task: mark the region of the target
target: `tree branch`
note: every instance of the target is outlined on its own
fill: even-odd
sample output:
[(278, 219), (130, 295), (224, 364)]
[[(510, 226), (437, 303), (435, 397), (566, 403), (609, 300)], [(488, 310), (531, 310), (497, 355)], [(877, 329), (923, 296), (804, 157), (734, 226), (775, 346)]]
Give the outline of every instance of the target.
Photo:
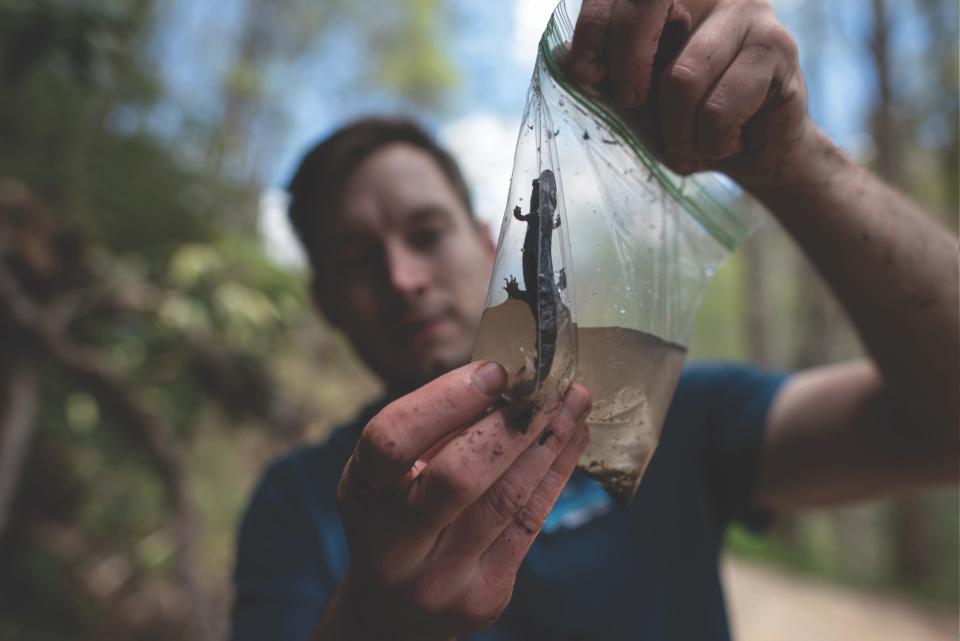
[(178, 576), (193, 606), (191, 625), (195, 639), (208, 639), (207, 632), (213, 623), (196, 569), (197, 565), (194, 552), (197, 528), (196, 519), (185, 488), (180, 452), (170, 435), (174, 432), (151, 412), (137, 396), (125, 386), (123, 377), (109, 365), (108, 360), (100, 350), (75, 343), (57, 329), (63, 324), (59, 317), (54, 324), (21, 288), (4, 260), (0, 256), (0, 311), (47, 357), (57, 363), (105, 406), (114, 412), (118, 423), (146, 454), (151, 464), (163, 483), (171, 509), (171, 531), (177, 548), (176, 567)]
[(22, 467), (29, 451), (30, 440), (34, 429), (37, 403), (37, 384), (34, 372), (27, 367), (18, 367), (10, 371), (5, 392), (5, 406), (3, 414), (0, 418), (0, 538), (8, 522), (9, 512), (15, 497)]

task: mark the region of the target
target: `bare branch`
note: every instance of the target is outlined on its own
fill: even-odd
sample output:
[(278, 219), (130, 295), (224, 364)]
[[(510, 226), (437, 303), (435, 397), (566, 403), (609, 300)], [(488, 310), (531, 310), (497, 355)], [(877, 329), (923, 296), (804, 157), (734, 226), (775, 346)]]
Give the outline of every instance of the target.
[(37, 384), (34, 372), (27, 368), (16, 368), (10, 373), (5, 392), (5, 405), (3, 414), (0, 418), (0, 538), (3, 533), (9, 517), (9, 511), (16, 493), (22, 467), (28, 453), (31, 438), (34, 428), (37, 403)]
[(100, 350), (75, 343), (59, 331), (59, 318), (52, 322), (19, 286), (15, 277), (4, 261), (0, 259), (0, 314), (4, 315), (47, 356), (59, 365), (116, 415), (117, 422), (144, 451), (164, 485), (171, 509), (171, 531), (178, 550), (176, 564), (177, 574), (193, 605), (193, 626), (196, 639), (207, 638), (206, 632), (213, 623), (199, 579), (194, 551), (197, 527), (196, 519), (186, 491), (180, 453), (171, 435), (173, 431), (160, 420), (124, 383), (123, 377), (109, 365), (109, 361)]

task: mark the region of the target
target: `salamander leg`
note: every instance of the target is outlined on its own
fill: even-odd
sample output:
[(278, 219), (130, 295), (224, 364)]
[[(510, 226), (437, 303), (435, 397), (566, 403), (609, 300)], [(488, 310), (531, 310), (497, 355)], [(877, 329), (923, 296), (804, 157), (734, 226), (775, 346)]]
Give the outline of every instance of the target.
[(506, 279), (506, 284), (504, 288), (509, 298), (527, 301), (527, 292), (520, 289), (516, 278), (512, 276)]
[(526, 222), (530, 221), (532, 214), (523, 215), (521, 207), (518, 204), (513, 211), (513, 215), (517, 220), (521, 221)]

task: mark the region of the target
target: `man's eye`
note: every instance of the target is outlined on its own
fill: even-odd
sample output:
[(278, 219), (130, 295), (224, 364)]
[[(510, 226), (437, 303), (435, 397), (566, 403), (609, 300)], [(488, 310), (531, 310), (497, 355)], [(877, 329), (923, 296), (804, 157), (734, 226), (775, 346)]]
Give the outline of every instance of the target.
[(410, 242), (413, 247), (422, 250), (429, 250), (444, 238), (448, 230), (443, 227), (430, 227), (416, 230), (410, 235)]
[(354, 249), (353, 250), (343, 251), (337, 254), (334, 259), (337, 267), (356, 270), (370, 266), (374, 263), (375, 255), (374, 250)]

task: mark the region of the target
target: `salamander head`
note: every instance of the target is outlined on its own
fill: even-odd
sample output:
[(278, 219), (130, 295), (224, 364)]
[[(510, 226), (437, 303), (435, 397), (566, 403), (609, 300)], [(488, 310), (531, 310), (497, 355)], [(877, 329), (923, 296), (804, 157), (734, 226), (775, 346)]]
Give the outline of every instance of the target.
[(547, 169), (541, 173), (539, 180), (534, 183), (539, 182), (539, 191), (541, 198), (545, 198), (551, 209), (551, 211), (556, 208), (557, 202), (557, 186), (554, 173), (551, 170)]

